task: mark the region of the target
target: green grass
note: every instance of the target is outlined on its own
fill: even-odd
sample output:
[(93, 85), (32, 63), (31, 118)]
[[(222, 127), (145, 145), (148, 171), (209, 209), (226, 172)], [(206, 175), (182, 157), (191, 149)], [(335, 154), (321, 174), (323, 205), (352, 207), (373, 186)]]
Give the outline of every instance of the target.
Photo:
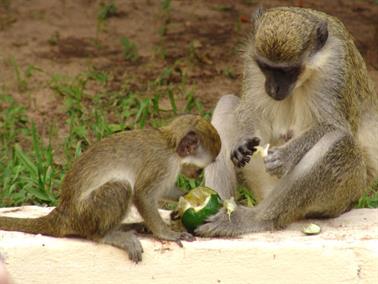
[(101, 21), (105, 21), (109, 18), (117, 14), (117, 8), (113, 1), (109, 3), (101, 3), (100, 6), (97, 16), (97, 20)]
[(373, 184), (367, 191), (360, 199), (357, 206), (359, 208), (378, 208), (378, 178)]
[(124, 58), (127, 60), (134, 62), (138, 60), (139, 56), (136, 44), (131, 41), (126, 37), (122, 37), (121, 40), (121, 42), (123, 53)]
[(99, 33), (103, 31), (104, 31), (105, 27), (108, 20), (110, 18), (117, 15), (118, 10), (113, 0), (112, 2), (106, 3), (101, 2), (98, 9), (97, 17), (97, 21), (96, 32), (98, 38)]
[(12, 57), (9, 62), (12, 67), (13, 67), (17, 83), (18, 91), (20, 92), (24, 92), (28, 90), (29, 86), (29, 80), (33, 75), (36, 71), (42, 72), (43, 71), (39, 68), (33, 65), (29, 64), (25, 69), (26, 70), (21, 70), (21, 69), (14, 58)]
[(168, 30), (168, 26), (171, 20), (171, 0), (161, 0), (160, 5), (160, 12), (161, 24), (159, 28), (159, 35), (163, 38), (166, 34)]
[[(61, 181), (62, 175), (61, 170), (53, 164), (53, 152), (51, 146), (43, 144), (34, 124), (30, 124), (25, 114), (25, 109), (14, 101), (12, 97), (2, 94), (0, 97), (0, 105), (6, 106), (0, 113), (0, 137), (2, 146), (0, 150), (0, 206), (7, 206), (24, 204), (26, 203), (39, 204), (43, 203), (52, 204), (56, 204), (57, 193), (56, 189)], [(25, 139), (31, 145), (27, 152), (18, 142)]]

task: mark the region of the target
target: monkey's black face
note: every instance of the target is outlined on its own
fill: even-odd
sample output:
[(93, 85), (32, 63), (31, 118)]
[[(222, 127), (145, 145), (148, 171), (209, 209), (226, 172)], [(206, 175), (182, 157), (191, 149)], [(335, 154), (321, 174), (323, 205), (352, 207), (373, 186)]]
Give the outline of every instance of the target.
[(265, 89), (268, 95), (274, 99), (280, 101), (284, 99), (289, 96), (301, 72), (301, 67), (297, 65), (288, 67), (283, 67), (271, 66), (258, 60), (255, 61), (266, 78), (265, 83)]

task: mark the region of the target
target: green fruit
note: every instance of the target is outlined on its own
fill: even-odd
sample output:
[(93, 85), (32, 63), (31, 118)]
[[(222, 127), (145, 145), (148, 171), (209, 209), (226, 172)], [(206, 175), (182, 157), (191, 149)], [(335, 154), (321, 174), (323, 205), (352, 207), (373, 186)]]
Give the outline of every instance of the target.
[(218, 194), (213, 190), (207, 187), (199, 187), (192, 190), (187, 194), (179, 200), (178, 211), (182, 217), (182, 222), (184, 226), (188, 231), (192, 233), (199, 226), (203, 224), (208, 217), (217, 213), (222, 206), (222, 202)]

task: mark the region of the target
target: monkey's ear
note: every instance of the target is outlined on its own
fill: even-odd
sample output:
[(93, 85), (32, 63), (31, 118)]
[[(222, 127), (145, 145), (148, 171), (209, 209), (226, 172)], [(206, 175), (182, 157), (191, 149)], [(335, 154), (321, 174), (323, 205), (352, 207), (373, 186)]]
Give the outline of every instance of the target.
[(194, 153), (197, 149), (200, 143), (200, 141), (198, 135), (193, 131), (189, 131), (181, 140), (178, 145), (176, 150), (179, 156), (181, 157), (185, 157), (194, 154)]
[(316, 49), (319, 50), (324, 46), (328, 38), (328, 25), (326, 21), (323, 21), (319, 23), (316, 29)]
[(252, 15), (251, 20), (252, 23), (254, 27), (254, 30), (256, 30), (257, 26), (259, 22), (259, 21), (264, 13), (265, 13), (265, 10), (263, 6), (259, 6)]

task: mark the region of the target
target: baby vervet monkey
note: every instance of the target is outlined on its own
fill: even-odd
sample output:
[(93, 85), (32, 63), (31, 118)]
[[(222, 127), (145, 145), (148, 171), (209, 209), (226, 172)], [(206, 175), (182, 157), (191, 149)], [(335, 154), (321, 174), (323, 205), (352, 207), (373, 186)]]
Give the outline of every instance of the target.
[(47, 235), (57, 237), (77, 236), (98, 242), (109, 244), (127, 251), (130, 259), (135, 262), (141, 261), (143, 249), (134, 231), (124, 231), (119, 228), (132, 202), (144, 220), (146, 226), (158, 239), (175, 241), (182, 247), (181, 240), (190, 241), (194, 240), (193, 236), (186, 232), (175, 232), (163, 221), (158, 211), (158, 199), (174, 188), (177, 177), (183, 165), (191, 164), (202, 169), (214, 161), (220, 151), (221, 145), (220, 138), (214, 127), (203, 118), (193, 115), (183, 115), (172, 121), (168, 126), (157, 129), (148, 129), (128, 131), (114, 134), (94, 144), (75, 161), (71, 169), (66, 175), (62, 183), (60, 201), (57, 207), (47, 215), (39, 218), (24, 218), (0, 217), (0, 229), (5, 230)]

